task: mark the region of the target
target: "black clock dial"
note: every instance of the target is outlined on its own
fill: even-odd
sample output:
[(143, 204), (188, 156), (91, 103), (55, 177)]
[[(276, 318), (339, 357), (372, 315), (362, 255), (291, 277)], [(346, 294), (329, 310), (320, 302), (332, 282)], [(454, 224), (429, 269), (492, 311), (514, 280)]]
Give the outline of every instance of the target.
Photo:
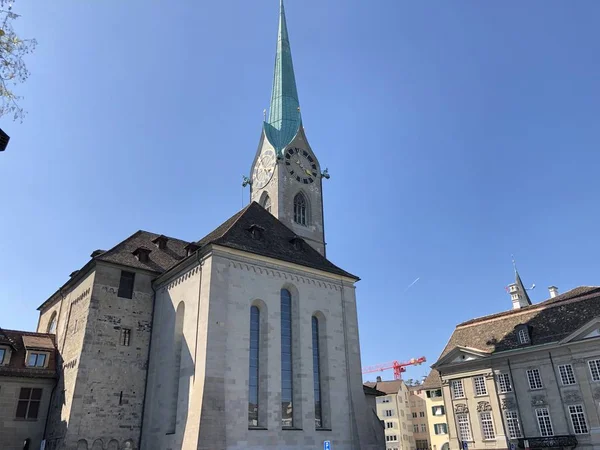
[(296, 147), (292, 147), (287, 149), (286, 149), (284, 158), (286, 169), (289, 175), (298, 182), (302, 184), (311, 184), (317, 179), (318, 173), (316, 158), (307, 150)]

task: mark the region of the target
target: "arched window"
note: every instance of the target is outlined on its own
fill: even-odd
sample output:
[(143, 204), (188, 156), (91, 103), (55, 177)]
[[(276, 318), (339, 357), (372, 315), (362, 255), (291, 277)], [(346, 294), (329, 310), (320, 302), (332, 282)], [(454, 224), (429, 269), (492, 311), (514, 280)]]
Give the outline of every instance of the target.
[(302, 193), (298, 193), (294, 199), (294, 221), (299, 224), (306, 226), (308, 222), (307, 215), (307, 202), (305, 197)]
[(56, 311), (52, 313), (51, 318), (48, 325), (47, 333), (49, 333), (53, 334), (56, 332), (57, 320), (57, 315)]
[(249, 367), (249, 393), (248, 416), (248, 425), (250, 428), (259, 426), (259, 379), (260, 323), (260, 312), (258, 306), (252, 306), (250, 310), (250, 344)]
[(287, 428), (293, 427), (293, 373), (292, 344), (292, 299), (290, 291), (282, 288), (281, 293), (281, 383), (282, 427)]
[(315, 418), (315, 427), (318, 429), (323, 428), (322, 400), (321, 397), (321, 377), (320, 360), (319, 337), (319, 323), (317, 317), (313, 316), (312, 319), (312, 339), (313, 361), (314, 398)]
[(265, 193), (265, 194), (261, 202), (261, 206), (269, 212), (271, 212), (271, 206), (272, 208), (270, 196), (269, 195)]
[(173, 340), (173, 366), (171, 367), (172, 373), (172, 383), (171, 406), (168, 427), (169, 427), (167, 432), (170, 434), (175, 433), (176, 429), (178, 400), (179, 396), (179, 389), (181, 370), (181, 364), (183, 340), (183, 328), (185, 309), (185, 305), (182, 301), (176, 310), (175, 325)]

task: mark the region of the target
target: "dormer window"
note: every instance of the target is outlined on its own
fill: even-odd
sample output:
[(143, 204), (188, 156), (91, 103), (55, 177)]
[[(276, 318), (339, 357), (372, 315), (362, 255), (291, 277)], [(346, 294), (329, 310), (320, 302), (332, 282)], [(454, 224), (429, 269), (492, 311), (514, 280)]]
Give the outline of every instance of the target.
[(253, 224), (248, 229), (248, 230), (251, 234), (253, 238), (253, 239), (258, 240), (262, 239), (264, 234), (264, 228), (260, 227), (259, 225)]
[(295, 237), (290, 240), (290, 242), (294, 247), (295, 250), (302, 250), (304, 247), (304, 240), (298, 237)]
[(530, 336), (529, 334), (529, 330), (527, 326), (520, 326), (517, 331), (518, 340), (520, 345), (530, 344), (531, 342)]
[(184, 248), (186, 251), (186, 256), (190, 256), (200, 248), (200, 246), (194, 243), (191, 243), (184, 247)]
[(101, 255), (102, 254), (106, 252), (103, 250), (96, 250), (89, 256), (92, 258), (94, 258)]
[(6, 348), (4, 348), (0, 347), (0, 366), (4, 364), (7, 352), (6, 353)]
[(138, 260), (139, 261), (143, 263), (147, 263), (149, 260), (149, 255), (151, 252), (151, 250), (144, 247), (140, 247), (135, 250), (132, 253)]
[(27, 365), (28, 367), (45, 368), (48, 356), (48, 353), (36, 352), (28, 352)]
[(157, 248), (162, 250), (166, 249), (168, 240), (167, 236), (161, 235), (151, 241), (157, 246)]

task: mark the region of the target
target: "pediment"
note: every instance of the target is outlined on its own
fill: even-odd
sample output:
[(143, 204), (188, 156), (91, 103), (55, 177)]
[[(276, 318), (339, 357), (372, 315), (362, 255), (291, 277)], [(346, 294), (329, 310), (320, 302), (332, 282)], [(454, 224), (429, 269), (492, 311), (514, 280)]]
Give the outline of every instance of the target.
[(600, 337), (600, 317), (597, 317), (587, 323), (572, 333), (561, 341), (561, 344), (576, 341), (581, 341)]
[(479, 360), (483, 359), (490, 356), (489, 352), (477, 349), (466, 347), (460, 347), (456, 347), (448, 353), (434, 365), (437, 366), (452, 364), (459, 364), (472, 361)]

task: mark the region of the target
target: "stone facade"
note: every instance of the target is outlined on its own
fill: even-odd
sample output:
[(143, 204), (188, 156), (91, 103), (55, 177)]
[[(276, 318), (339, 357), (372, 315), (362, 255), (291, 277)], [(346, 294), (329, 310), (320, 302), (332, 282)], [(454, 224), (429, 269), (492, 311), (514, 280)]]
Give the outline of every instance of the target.
[[(321, 447), (324, 440), (330, 440), (339, 449), (378, 448), (370, 443), (371, 417), (356, 411), (367, 411), (361, 381), (356, 310), (353, 282), (320, 273), (220, 248), (210, 256), (158, 281), (154, 331), (148, 381), (148, 395), (142, 446), (148, 449), (176, 448), (221, 449), (295, 449)], [(297, 322), (295, 338), (294, 397), (301, 400), (294, 403), (294, 430), (282, 428), (280, 395), (281, 377), (280, 347), (280, 292), (282, 288), (290, 290), (295, 305), (293, 319)], [(259, 305), (267, 330), (264, 361), (267, 367), (260, 373), (265, 415), (259, 423), (260, 429), (248, 428), (248, 368), (250, 309), (251, 305)], [(317, 314), (323, 324), (322, 377), (325, 382), (323, 416), (325, 428), (315, 428), (313, 398), (311, 320)], [(178, 373), (171, 371), (176, 315), (184, 304), (182, 356)], [(173, 413), (174, 406), (169, 400), (177, 388), (176, 425), (173, 429), (164, 416)]]
[[(50, 412), (47, 440), (47, 449), (99, 447), (105, 448), (114, 447), (117, 443), (119, 449), (127, 445), (133, 448), (138, 441), (140, 435), (153, 305), (153, 293), (150, 274), (140, 271), (136, 272), (133, 295), (131, 299), (122, 299), (117, 296), (122, 268), (107, 264), (98, 263), (90, 272), (68, 290), (58, 294), (54, 303), (41, 311), (39, 327), (43, 329), (56, 311), (58, 315), (57, 338), (62, 367), (57, 390)], [(121, 343), (122, 330), (131, 330), (128, 346)]]

